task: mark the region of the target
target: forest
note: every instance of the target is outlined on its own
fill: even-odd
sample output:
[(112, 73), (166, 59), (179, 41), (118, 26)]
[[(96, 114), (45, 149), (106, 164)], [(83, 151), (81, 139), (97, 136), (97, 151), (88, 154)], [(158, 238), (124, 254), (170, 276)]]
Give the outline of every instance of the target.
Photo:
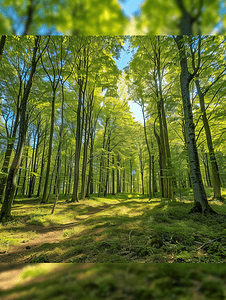
[[(1, 212), (0, 262), (154, 262), (225, 262), (226, 252), (225, 229), (225, 207), (224, 198), (226, 194), (225, 127), (225, 38), (221, 36), (145, 36), (1, 36), (0, 47), (0, 90), (1, 94), (0, 145), (0, 190)], [(142, 121), (137, 120), (131, 111), (131, 103), (136, 103), (142, 114)], [(130, 56), (128, 64), (121, 70), (116, 63), (120, 57)]]
[(59, 1), (47, 0), (0, 0), (0, 34), (11, 35), (55, 35), (59, 34), (66, 35), (139, 35), (145, 34), (158, 35), (181, 34), (187, 35), (208, 34), (225, 34), (226, 9), (224, 0), (175, 0), (171, 1), (163, 0), (77, 0), (63, 0)]

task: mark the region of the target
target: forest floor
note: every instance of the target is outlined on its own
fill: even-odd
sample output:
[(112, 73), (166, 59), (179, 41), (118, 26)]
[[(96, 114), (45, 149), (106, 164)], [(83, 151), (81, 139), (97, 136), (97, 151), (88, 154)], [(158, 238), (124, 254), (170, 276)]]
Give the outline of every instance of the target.
[[(141, 263), (175, 263), (226, 262), (226, 204), (215, 200), (211, 200), (211, 190), (207, 190), (210, 205), (219, 214), (207, 216), (196, 214), (187, 214), (193, 205), (193, 199), (192, 192), (188, 189), (183, 191), (180, 201), (177, 197), (173, 201), (159, 198), (150, 200), (144, 195), (134, 193), (130, 194), (122, 193), (114, 196), (110, 195), (104, 198), (93, 196), (88, 199), (73, 203), (67, 203), (71, 196), (61, 197), (58, 202), (54, 214), (51, 214), (54, 199), (51, 199), (49, 204), (41, 204), (38, 198), (16, 198), (12, 208), (13, 221), (7, 222), (0, 225), (0, 263), (43, 263), (47, 262), (54, 263), (75, 263), (126, 263), (130, 262)], [(226, 196), (226, 190), (223, 190), (223, 196)]]
[[(70, 300), (77, 299), (86, 300), (90, 299), (95, 300), (99, 299), (118, 300), (126, 299), (130, 300), (134, 300), (138, 299), (147, 300), (153, 299), (158, 300), (188, 300), (192, 299), (199, 300), (222, 300), (226, 299), (226, 268), (225, 264), (189, 264), (185, 263), (167, 264), (147, 263), (149, 264), (105, 263), (89, 263), (85, 264), (81, 263), (76, 264), (70, 263), (64, 264), (48, 263), (50, 264), (43, 263), (39, 264), (19, 264), (12, 266), (10, 265), (0, 264), (0, 296), (2, 300)], [(11, 277), (10, 284), (8, 278)]]

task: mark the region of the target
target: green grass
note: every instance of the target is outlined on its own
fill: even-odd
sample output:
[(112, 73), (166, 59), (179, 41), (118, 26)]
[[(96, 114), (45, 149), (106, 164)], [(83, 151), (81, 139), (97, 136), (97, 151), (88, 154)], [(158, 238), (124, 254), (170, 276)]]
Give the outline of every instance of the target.
[(222, 264), (127, 264), (123, 263), (113, 264), (79, 264), (47, 264), (29, 265), (23, 268), (19, 276), (18, 284), (9, 290), (0, 291), (0, 296), (2, 300), (12, 299), (19, 300), (70, 300), (77, 299), (86, 300), (90, 299), (95, 300), (99, 299), (118, 300), (123, 299), (136, 300), (134, 299), (148, 300), (152, 299), (159, 300), (188, 300), (192, 299), (199, 300), (224, 300), (226, 296), (226, 266)]
[[(90, 263), (88, 262), (103, 263), (111, 262), (124, 263), (132, 262), (149, 263), (184, 262), (194, 263), (203, 262), (207, 263), (214, 262), (226, 262), (226, 216), (226, 205), (219, 201), (211, 201), (211, 189), (207, 190), (210, 204), (219, 215), (204, 216), (199, 214), (187, 214), (194, 204), (188, 195), (192, 192), (186, 188), (180, 202), (177, 196), (174, 201), (157, 198), (150, 201), (147, 197), (136, 193), (109, 195), (105, 198), (94, 196), (77, 203), (66, 203), (65, 198), (61, 197), (57, 205), (54, 215), (50, 215), (54, 199), (48, 204), (39, 204), (38, 199), (16, 199), (12, 211), (15, 220), (0, 225), (0, 247), (7, 253), (11, 245), (21, 245), (24, 240), (29, 241), (40, 236), (43, 229), (54, 230), (52, 226), (62, 230), (59, 242), (49, 243), (47, 239), (43, 240), (42, 246), (34, 247), (29, 251), (24, 251), (19, 257), (15, 257), (15, 262), (75, 262)], [(35, 226), (32, 232), (31, 225)], [(226, 190), (222, 190), (225, 195)]]

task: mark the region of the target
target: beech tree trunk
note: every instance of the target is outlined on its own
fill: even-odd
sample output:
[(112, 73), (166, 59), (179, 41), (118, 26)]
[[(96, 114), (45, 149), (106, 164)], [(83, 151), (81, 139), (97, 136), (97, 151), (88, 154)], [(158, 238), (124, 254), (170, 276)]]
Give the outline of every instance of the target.
[(84, 103), (84, 99), (82, 100), (82, 84), (80, 81), (79, 88), (78, 106), (77, 111), (77, 118), (76, 137), (76, 143), (75, 158), (74, 177), (74, 181), (72, 198), (71, 202), (78, 202), (78, 193), (79, 179), (79, 175), (80, 157), (82, 140), (82, 134), (83, 130), (81, 122), (81, 116), (82, 102)]
[(46, 124), (45, 132), (44, 141), (43, 150), (42, 154), (41, 167), (40, 177), (39, 182), (37, 194), (37, 196), (38, 198), (40, 194), (41, 184), (43, 176), (42, 174), (43, 174), (44, 167), (44, 163), (45, 149), (46, 143), (47, 127), (47, 122)]
[(195, 74), (195, 71), (192, 75), (188, 70), (187, 59), (185, 48), (184, 40), (183, 36), (176, 36), (174, 38), (178, 48), (181, 68), (180, 81), (182, 97), (184, 114), (185, 122), (185, 130), (187, 142), (188, 155), (192, 181), (194, 197), (194, 206), (190, 212), (199, 212), (203, 214), (208, 213), (215, 213), (208, 203), (206, 193), (204, 188), (200, 169), (198, 153), (196, 145), (195, 134), (195, 130), (193, 120), (192, 106), (191, 106), (189, 86), (190, 82)]
[(198, 91), (200, 106), (202, 114), (202, 118), (206, 136), (209, 153), (210, 161), (212, 169), (212, 181), (214, 194), (214, 198), (218, 199), (219, 200), (224, 200), (224, 199), (221, 195), (221, 184), (218, 166), (215, 155), (215, 153), (212, 140), (211, 132), (208, 120), (206, 114), (205, 104), (204, 99), (204, 95), (201, 91), (199, 79), (195, 80), (197, 91)]
[(143, 118), (144, 128), (145, 141), (147, 146), (149, 157), (149, 184), (148, 188), (149, 200), (152, 198), (153, 194), (152, 177), (152, 168), (151, 157), (151, 153), (147, 137), (146, 122), (144, 110), (144, 105), (143, 102), (141, 106)]
[(51, 108), (51, 121), (50, 128), (49, 145), (48, 151), (47, 162), (46, 173), (45, 182), (42, 199), (40, 203), (47, 203), (47, 192), (49, 180), (50, 169), (52, 150), (52, 145), (54, 126), (54, 118), (55, 112), (54, 114), (55, 108), (55, 103), (56, 89), (53, 89), (52, 103)]
[(14, 194), (16, 187), (16, 178), (17, 174), (21, 161), (25, 142), (28, 123), (27, 112), (27, 105), (28, 99), (32, 85), (33, 80), (35, 73), (38, 60), (36, 57), (41, 37), (36, 35), (35, 40), (35, 44), (33, 50), (31, 69), (30, 73), (29, 78), (25, 87), (23, 97), (21, 103), (20, 125), (18, 142), (15, 155), (11, 166), (9, 172), (6, 186), (5, 195), (0, 214), (0, 221), (4, 219), (12, 219), (11, 213), (11, 209), (12, 203), (14, 199)]
[(2, 58), (3, 53), (6, 40), (6, 35), (2, 35), (1, 37), (0, 44), (0, 63)]

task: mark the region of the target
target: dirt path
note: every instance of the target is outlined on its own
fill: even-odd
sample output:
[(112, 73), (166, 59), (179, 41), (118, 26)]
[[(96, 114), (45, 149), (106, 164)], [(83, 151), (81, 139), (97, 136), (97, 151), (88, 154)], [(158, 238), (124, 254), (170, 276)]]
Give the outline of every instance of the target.
[[(65, 224), (54, 226), (46, 226), (44, 227), (39, 225), (25, 224), (25, 231), (32, 231), (40, 235), (38, 237), (30, 240), (19, 245), (11, 245), (7, 251), (0, 254), (0, 263), (30, 263), (31, 259), (35, 257), (34, 251), (39, 249), (40, 246), (46, 243), (50, 244), (54, 244), (59, 242), (62, 238), (63, 230), (72, 228), (81, 221), (79, 218), (78, 220)], [(109, 204), (106, 204), (99, 207), (97, 207), (85, 214), (87, 217), (81, 220), (85, 220), (99, 212), (109, 207)], [(84, 234), (86, 230), (83, 230), (80, 234)], [(63, 240), (65, 241), (71, 238), (65, 238)]]
[(17, 284), (19, 281), (20, 275), (23, 271), (23, 267), (18, 269), (13, 270), (9, 270), (1, 272), (0, 273), (0, 290), (7, 290), (13, 288), (15, 284)]
[(74, 221), (76, 222), (73, 222), (57, 226), (47, 226), (45, 227), (37, 225), (27, 225), (27, 230), (36, 232), (40, 236), (37, 238), (23, 243), (19, 245), (14, 246), (14, 245), (10, 246), (8, 251), (5, 253), (0, 254), (0, 262), (3, 263), (15, 263), (13, 262), (20, 263), (27, 262), (24, 258), (25, 254), (27, 257), (27, 254), (31, 253), (36, 249), (37, 249), (43, 244), (47, 243), (51, 244), (59, 242), (60, 238), (63, 234), (63, 230), (70, 228), (71, 228), (79, 221)]

